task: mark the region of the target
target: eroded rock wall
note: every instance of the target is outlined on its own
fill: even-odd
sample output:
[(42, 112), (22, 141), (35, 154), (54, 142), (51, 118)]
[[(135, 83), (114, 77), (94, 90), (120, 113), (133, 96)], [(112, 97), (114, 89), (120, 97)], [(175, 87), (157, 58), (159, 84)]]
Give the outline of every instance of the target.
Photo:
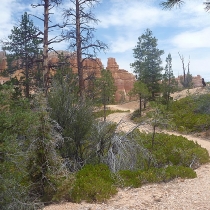
[(116, 84), (117, 90), (115, 96), (116, 101), (119, 102), (125, 102), (130, 100), (129, 92), (130, 92), (133, 87), (135, 80), (135, 76), (127, 71), (123, 69), (119, 69), (119, 66), (116, 61), (115, 58), (108, 58), (107, 66), (106, 69), (110, 70), (115, 81), (115, 86)]

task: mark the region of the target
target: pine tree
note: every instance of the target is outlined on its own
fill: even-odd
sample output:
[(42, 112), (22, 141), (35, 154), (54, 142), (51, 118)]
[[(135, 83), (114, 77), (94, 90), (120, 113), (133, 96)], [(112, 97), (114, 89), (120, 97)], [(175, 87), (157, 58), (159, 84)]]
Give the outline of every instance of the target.
[(24, 75), (22, 81), (23, 86), (25, 86), (25, 96), (29, 98), (30, 88), (30, 81), (34, 76), (33, 67), (35, 58), (36, 58), (39, 53), (39, 45), (41, 44), (42, 40), (37, 37), (38, 32), (38, 28), (36, 28), (33, 24), (32, 20), (29, 19), (29, 15), (25, 12), (24, 15), (22, 15), (20, 24), (18, 26), (14, 26), (12, 30), (11, 29), (11, 33), (8, 37), (8, 41), (3, 42), (3, 50), (5, 50), (9, 53), (8, 57), (10, 58), (10, 62), (12, 62), (12, 65), (9, 65), (10, 67), (15, 66), (14, 70), (19, 69), (23, 69), (23, 73)]
[(97, 90), (98, 94), (98, 99), (99, 103), (103, 104), (104, 116), (104, 121), (106, 121), (106, 108), (107, 104), (114, 101), (114, 97), (116, 90), (116, 86), (114, 84), (114, 80), (110, 71), (105, 69), (104, 68), (101, 72), (101, 78), (99, 78), (96, 80), (96, 84), (98, 91)]
[[(171, 9), (176, 6), (180, 7), (186, 2), (182, 0), (167, 0), (166, 2), (166, 0), (160, 3), (162, 4), (160, 4), (163, 8), (164, 9)], [(208, 1), (204, 1), (203, 3), (205, 6), (205, 10), (208, 12), (210, 9), (210, 2)]]
[(144, 34), (141, 35), (138, 39), (138, 41), (136, 46), (133, 50), (133, 54), (135, 59), (135, 62), (130, 65), (134, 68), (134, 73), (136, 73), (138, 77), (138, 81), (139, 80), (144, 83), (147, 84), (147, 88), (148, 88), (152, 95), (152, 99), (154, 99), (155, 95), (155, 93), (160, 91), (160, 83), (159, 83), (162, 77), (161, 70), (162, 72), (162, 68), (160, 65), (162, 62), (160, 56), (165, 53), (164, 52), (163, 50), (159, 50), (157, 47), (157, 40), (153, 35), (151, 30), (147, 29)]
[(173, 74), (172, 65), (172, 58), (170, 53), (169, 53), (166, 59), (165, 73), (163, 75), (162, 90), (163, 88), (163, 97), (165, 98), (167, 106), (168, 106), (170, 99), (170, 94), (174, 92), (177, 86), (177, 83)]
[(146, 106), (146, 102), (149, 95), (149, 92), (147, 87), (146, 84), (145, 84), (140, 81), (136, 81), (134, 84), (134, 86), (131, 92), (131, 95), (137, 95), (139, 100), (139, 116), (143, 115), (141, 114), (142, 112), (142, 98), (144, 101), (144, 107)]
[(70, 0), (71, 4), (70, 8), (64, 10), (64, 16), (67, 22), (67, 25), (69, 29), (66, 33), (65, 38), (70, 42), (69, 49), (75, 51), (77, 62), (76, 66), (78, 70), (79, 86), (79, 93), (82, 99), (85, 95), (85, 87), (84, 68), (83, 63), (85, 59), (90, 58), (92, 59), (97, 57), (97, 52), (107, 49), (107, 45), (100, 40), (94, 39), (94, 35), (95, 29), (92, 24), (96, 24), (98, 21), (92, 11), (92, 9), (100, 1), (96, 0), (82, 0), (84, 1), (76, 0)]

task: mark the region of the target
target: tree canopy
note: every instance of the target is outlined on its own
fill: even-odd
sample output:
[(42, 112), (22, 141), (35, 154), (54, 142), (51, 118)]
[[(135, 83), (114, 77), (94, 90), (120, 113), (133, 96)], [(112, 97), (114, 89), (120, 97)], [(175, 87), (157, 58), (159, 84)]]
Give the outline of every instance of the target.
[[(171, 9), (175, 6), (181, 7), (185, 2), (186, 1), (180, 0), (169, 0), (162, 2), (161, 5), (164, 9)], [(206, 2), (208, 1), (202, 3), (205, 5), (205, 10), (208, 11), (210, 10), (210, 2)]]
[(29, 15), (25, 12), (22, 16), (19, 25), (13, 27), (7, 41), (3, 41), (3, 50), (5, 50), (9, 53), (8, 55), (9, 59), (7, 60), (13, 63), (8, 65), (10, 68), (14, 67), (13, 68), (8, 70), (11, 72), (18, 69), (23, 69), (24, 78), (23, 80), (23, 84), (25, 87), (25, 93), (26, 97), (29, 97), (30, 81), (34, 74), (32, 70), (35, 60), (37, 57), (40, 51), (40, 45), (42, 41), (38, 36), (38, 28), (34, 26), (33, 21), (29, 19)]
[(161, 80), (162, 76), (161, 71), (163, 70), (161, 66), (159, 65), (162, 63), (161, 59), (161, 55), (164, 54), (164, 51), (157, 48), (157, 40), (153, 35), (151, 30), (150, 29), (146, 29), (145, 33), (141, 35), (138, 39), (138, 40), (137, 44), (133, 50), (133, 55), (135, 59), (134, 63), (131, 64), (131, 66), (134, 70), (134, 73), (136, 73), (139, 80), (146, 84), (149, 90), (152, 94), (152, 98), (154, 98), (154, 94), (160, 90), (160, 86), (159, 81)]

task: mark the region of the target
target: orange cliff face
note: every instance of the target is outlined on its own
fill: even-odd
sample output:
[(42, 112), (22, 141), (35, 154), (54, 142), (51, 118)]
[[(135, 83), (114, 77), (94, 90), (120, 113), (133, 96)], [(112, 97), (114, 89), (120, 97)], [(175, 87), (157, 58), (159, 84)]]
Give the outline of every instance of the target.
[[(119, 69), (119, 66), (116, 61), (115, 58), (108, 58), (106, 70), (110, 70), (114, 79), (117, 90), (115, 94), (115, 98), (116, 102), (125, 102), (130, 100), (130, 98), (128, 94), (131, 90), (133, 87), (135, 80), (135, 76), (127, 71), (123, 69)], [(84, 79), (88, 78), (89, 76), (93, 75), (97, 78), (101, 76), (101, 69), (103, 69), (104, 68), (100, 59), (96, 58), (98, 59), (85, 59), (83, 63), (84, 70)], [(73, 72), (76, 73), (78, 72), (77, 67), (77, 61), (74, 55), (68, 52), (63, 52), (64, 56), (67, 57)], [(49, 55), (49, 60), (51, 63), (55, 63), (58, 61), (57, 54), (53, 53)]]
[[(111, 71), (113, 77), (115, 82), (115, 85), (117, 89), (115, 96), (116, 103), (117, 102), (122, 102), (129, 101), (130, 98), (128, 94), (133, 87), (133, 85), (135, 81), (135, 76), (127, 71), (122, 69), (119, 69), (119, 66), (116, 61), (115, 58), (108, 58), (107, 65), (106, 69)], [(93, 75), (97, 78), (101, 76), (101, 71), (104, 67), (100, 59), (96, 58), (98, 59), (85, 59), (83, 63), (84, 70), (84, 79), (85, 79)], [(58, 51), (58, 53), (63, 53), (64, 57), (66, 57), (69, 62), (73, 72), (76, 73), (78, 72), (77, 67), (77, 61), (73, 53), (68, 52), (64, 51)], [(58, 62), (58, 58), (57, 53), (53, 52), (51, 52), (48, 57), (48, 61), (50, 65), (56, 64)], [(1, 51), (0, 53), (0, 70), (2, 71), (6, 69), (6, 60), (5, 55), (1, 54)], [(17, 76), (17, 78), (19, 78), (22, 72), (22, 70), (17, 70), (11, 77)], [(50, 72), (53, 76), (56, 70), (52, 67)], [(1, 83), (3, 83), (9, 79), (7, 78), (1, 78)]]
[(135, 76), (127, 71), (123, 69), (119, 69), (119, 66), (116, 61), (115, 58), (108, 58), (107, 66), (106, 69), (111, 71), (113, 77), (115, 82), (115, 86), (117, 87), (117, 92), (116, 90), (115, 98), (117, 102), (123, 102), (130, 101), (130, 98), (129, 93), (132, 89), (135, 81)]
[[(202, 79), (201, 75), (196, 75), (198, 76), (193, 76), (192, 79), (193, 88), (199, 87), (203, 87), (202, 80)], [(181, 81), (183, 81), (183, 76), (181, 75), (177, 77), (176, 80), (178, 83), (178, 87), (180, 87), (180, 88), (184, 86), (181, 84)]]

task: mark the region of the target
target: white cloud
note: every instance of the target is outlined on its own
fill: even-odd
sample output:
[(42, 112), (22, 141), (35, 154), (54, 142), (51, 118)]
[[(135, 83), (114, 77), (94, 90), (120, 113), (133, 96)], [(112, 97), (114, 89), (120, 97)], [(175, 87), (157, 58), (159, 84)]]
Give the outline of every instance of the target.
[(163, 24), (166, 22), (168, 22), (173, 12), (165, 11), (164, 11), (160, 8), (154, 7), (150, 4), (151, 2), (149, 1), (146, 3), (142, 1), (137, 1), (135, 0), (131, 1), (133, 2), (121, 0), (123, 1), (118, 1), (114, 0), (116, 1), (112, 1), (111, 0), (112, 4), (108, 10), (103, 12), (98, 15), (98, 17), (101, 21), (99, 27), (107, 28), (112, 26), (117, 27), (128, 27), (127, 30), (139, 29), (142, 28), (149, 27), (153, 26), (157, 24)]
[[(98, 17), (101, 21), (99, 28), (103, 28), (103, 33), (105, 33), (108, 41), (111, 45), (110, 49), (110, 53), (116, 53), (116, 59), (121, 68), (124, 68), (130, 71), (129, 64), (133, 62), (132, 54), (132, 50), (136, 45), (138, 36), (142, 34), (146, 28), (150, 28), (153, 32), (153, 34), (157, 39), (156, 32), (159, 34), (158, 41), (158, 48), (166, 51), (172, 53), (174, 71), (175, 75), (182, 74), (182, 64), (177, 52), (179, 52), (184, 55), (187, 63), (190, 55), (191, 67), (191, 73), (194, 75), (200, 74), (210, 80), (210, 74), (208, 68), (210, 53), (203, 50), (210, 47), (209, 34), (210, 36), (209, 17), (209, 13), (204, 12), (204, 6), (201, 1), (186, 1), (186, 4), (180, 9), (173, 9), (169, 11), (164, 11), (159, 7), (154, 5), (152, 1), (147, 4), (142, 1), (138, 1), (112, 0), (111, 3), (110, 8), (100, 13)], [(126, 59), (122, 59), (122, 53), (131, 55)], [(165, 66), (164, 60), (167, 55), (167, 52), (163, 57), (163, 66)]]
[[(106, 55), (99, 55), (105, 62), (107, 57), (115, 57), (120, 67), (130, 71), (130, 63), (134, 62), (132, 49), (134, 48), (137, 42), (137, 38), (143, 33), (146, 28), (150, 28), (153, 32), (153, 34), (158, 40), (158, 48), (165, 50), (165, 55), (162, 57), (164, 62), (168, 52), (172, 53), (174, 71), (177, 75), (182, 73), (182, 68), (180, 59), (177, 52), (179, 52), (185, 56), (187, 62), (189, 55), (191, 58), (191, 73), (194, 75), (201, 74), (202, 77), (210, 79), (209, 67), (210, 49), (209, 51), (210, 45), (209, 37), (210, 33), (209, 18), (210, 18), (209, 14), (204, 11), (203, 1), (184, 1), (186, 2), (180, 10), (175, 8), (169, 11), (162, 10), (157, 0), (148, 0), (144, 1), (138, 0), (103, 0), (101, 5), (97, 6), (93, 11), (98, 19), (101, 21), (97, 27), (96, 37), (108, 44), (110, 48)], [(0, 17), (0, 39), (7, 37), (15, 23), (20, 18), (24, 11), (31, 13), (40, 17), (43, 15), (43, 8), (39, 7), (33, 10), (30, 5), (32, 1), (20, 0), (1, 0), (0, 6), (1, 10)], [(52, 19), (55, 23), (62, 22), (62, 6), (59, 8), (54, 8), (53, 11)], [(52, 46), (56, 49), (66, 50), (68, 43), (64, 42)], [(34, 20), (36, 26), (38, 24), (40, 29), (42, 29), (43, 25), (42, 21)], [(50, 37), (61, 32), (58, 30), (50, 33)], [(65, 8), (69, 7), (69, 0), (64, 0)], [(34, 0), (36, 3), (40, 0)]]
[(21, 16), (26, 9), (27, 7), (28, 6), (22, 3), (22, 5), (19, 1), (15, 0), (1, 0), (0, 7), (1, 11), (0, 16), (0, 39), (2, 39), (7, 38), (7, 37), (10, 33), (12, 28), (17, 24), (21, 17)]
[(126, 51), (129, 50), (133, 49), (135, 45), (136, 41), (137, 40), (130, 39), (127, 37), (117, 37), (117, 39), (113, 38), (114, 39), (110, 40), (110, 44), (111, 46), (110, 51), (113, 53), (121, 53)]
[(210, 41), (209, 37), (210, 33), (210, 27), (208, 27), (198, 31), (188, 31), (181, 33), (173, 38), (172, 40), (172, 44), (176, 46), (178, 48), (186, 48), (190, 49), (197, 48), (210, 48)]
[(1, 1), (1, 5), (0, 8), (1, 6), (0, 21), (0, 39), (4, 39), (3, 38), (7, 37), (8, 34), (12, 27), (12, 19), (11, 14), (12, 16), (12, 10), (11, 5), (15, 3), (15, 1), (13, 0), (3, 0)]

